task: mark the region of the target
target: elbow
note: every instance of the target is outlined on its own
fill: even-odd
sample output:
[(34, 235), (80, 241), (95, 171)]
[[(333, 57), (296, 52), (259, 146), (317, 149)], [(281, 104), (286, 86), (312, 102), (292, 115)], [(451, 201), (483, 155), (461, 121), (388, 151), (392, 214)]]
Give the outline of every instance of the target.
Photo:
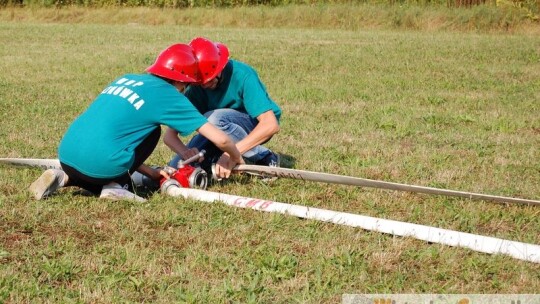
[(234, 142), (227, 136), (223, 136), (225, 137), (222, 137), (213, 142), (215, 145), (221, 149), (222, 149), (228, 146), (233, 145), (234, 145)]
[(281, 129), (280, 128), (279, 124), (275, 124), (275, 125), (272, 129), (272, 135), (279, 133)]
[(280, 131), (280, 128), (279, 123), (274, 113), (274, 112), (270, 111), (270, 110), (266, 112), (257, 117), (259, 121), (257, 128), (260, 128), (265, 135), (269, 138), (276, 134)]
[(279, 133), (280, 129), (280, 127), (278, 123), (277, 122), (275, 123), (270, 124), (267, 126), (266, 133), (267, 133), (269, 137), (271, 137), (276, 134)]

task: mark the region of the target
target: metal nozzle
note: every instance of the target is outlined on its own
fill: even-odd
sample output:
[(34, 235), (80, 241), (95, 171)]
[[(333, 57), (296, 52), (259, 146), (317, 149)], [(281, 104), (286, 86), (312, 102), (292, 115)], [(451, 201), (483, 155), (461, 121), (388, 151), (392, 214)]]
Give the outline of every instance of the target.
[(208, 179), (206, 171), (205, 171), (201, 168), (195, 168), (195, 169), (189, 178), (189, 180), (190, 188), (206, 190), (208, 182)]
[(164, 182), (163, 183), (160, 188), (162, 193), (167, 193), (169, 188), (172, 187), (181, 187), (180, 183), (176, 180), (171, 178), (172, 179), (169, 179)]
[(216, 170), (215, 168), (216, 164), (212, 164), (211, 167), (212, 175), (212, 179), (219, 182), (220, 180), (221, 182), (222, 178), (219, 178), (217, 175)]
[(204, 155), (206, 152), (203, 148), (198, 154), (191, 157), (185, 160), (179, 160), (178, 165), (177, 163), (177, 168), (181, 168), (186, 165), (201, 158), (202, 157), (204, 157)]

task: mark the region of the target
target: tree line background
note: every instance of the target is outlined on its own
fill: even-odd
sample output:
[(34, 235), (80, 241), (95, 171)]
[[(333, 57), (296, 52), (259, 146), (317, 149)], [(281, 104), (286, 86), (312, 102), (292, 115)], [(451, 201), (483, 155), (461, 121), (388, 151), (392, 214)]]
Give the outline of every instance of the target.
[(95, 7), (121, 6), (132, 7), (149, 7), (172, 8), (203, 7), (227, 7), (250, 6), (265, 5), (269, 6), (294, 5), (340, 4), (359, 4), (363, 3), (378, 4), (390, 4), (441, 5), (451, 7), (464, 7), (478, 5), (489, 5), (504, 6), (509, 5), (524, 8), (528, 8), (532, 11), (538, 13), (540, 10), (540, 0), (0, 0), (0, 6), (20, 6), (55, 7), (72, 6)]

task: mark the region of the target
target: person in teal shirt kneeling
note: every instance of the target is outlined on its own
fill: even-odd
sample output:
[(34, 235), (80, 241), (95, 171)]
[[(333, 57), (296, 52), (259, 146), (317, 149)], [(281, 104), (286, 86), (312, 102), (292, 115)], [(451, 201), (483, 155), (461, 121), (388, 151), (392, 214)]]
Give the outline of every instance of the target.
[(185, 136), (197, 131), (227, 154), (216, 165), (218, 175), (223, 178), (229, 177), (232, 168), (243, 160), (232, 139), (209, 122), (196, 109), (183, 94), (190, 84), (198, 84), (201, 80), (197, 60), (191, 47), (186, 44), (174, 44), (159, 54), (154, 64), (147, 68), (147, 74), (126, 74), (116, 79), (100, 93), (90, 106), (71, 124), (61, 140), (58, 150), (58, 156), (63, 170), (51, 169), (47, 170), (30, 186), (30, 190), (37, 200), (51, 196), (59, 187), (78, 186), (104, 198), (116, 200), (121, 199), (144, 201), (141, 197), (135, 194), (131, 180), (131, 174), (137, 171), (154, 180), (169, 176), (166, 172), (151, 168), (143, 164), (156, 147), (161, 135), (161, 125), (165, 125)]

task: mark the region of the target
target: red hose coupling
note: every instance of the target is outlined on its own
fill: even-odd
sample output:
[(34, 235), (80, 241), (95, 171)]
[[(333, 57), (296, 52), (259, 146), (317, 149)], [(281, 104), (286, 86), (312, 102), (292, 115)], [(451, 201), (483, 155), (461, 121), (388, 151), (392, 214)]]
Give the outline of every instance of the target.
[[(175, 180), (179, 183), (181, 187), (185, 188), (206, 189), (208, 180), (207, 174), (204, 170), (199, 167), (194, 167), (190, 165), (185, 165), (180, 168), (171, 175), (170, 178)], [(160, 187), (164, 183), (170, 179), (162, 178), (160, 182)]]

